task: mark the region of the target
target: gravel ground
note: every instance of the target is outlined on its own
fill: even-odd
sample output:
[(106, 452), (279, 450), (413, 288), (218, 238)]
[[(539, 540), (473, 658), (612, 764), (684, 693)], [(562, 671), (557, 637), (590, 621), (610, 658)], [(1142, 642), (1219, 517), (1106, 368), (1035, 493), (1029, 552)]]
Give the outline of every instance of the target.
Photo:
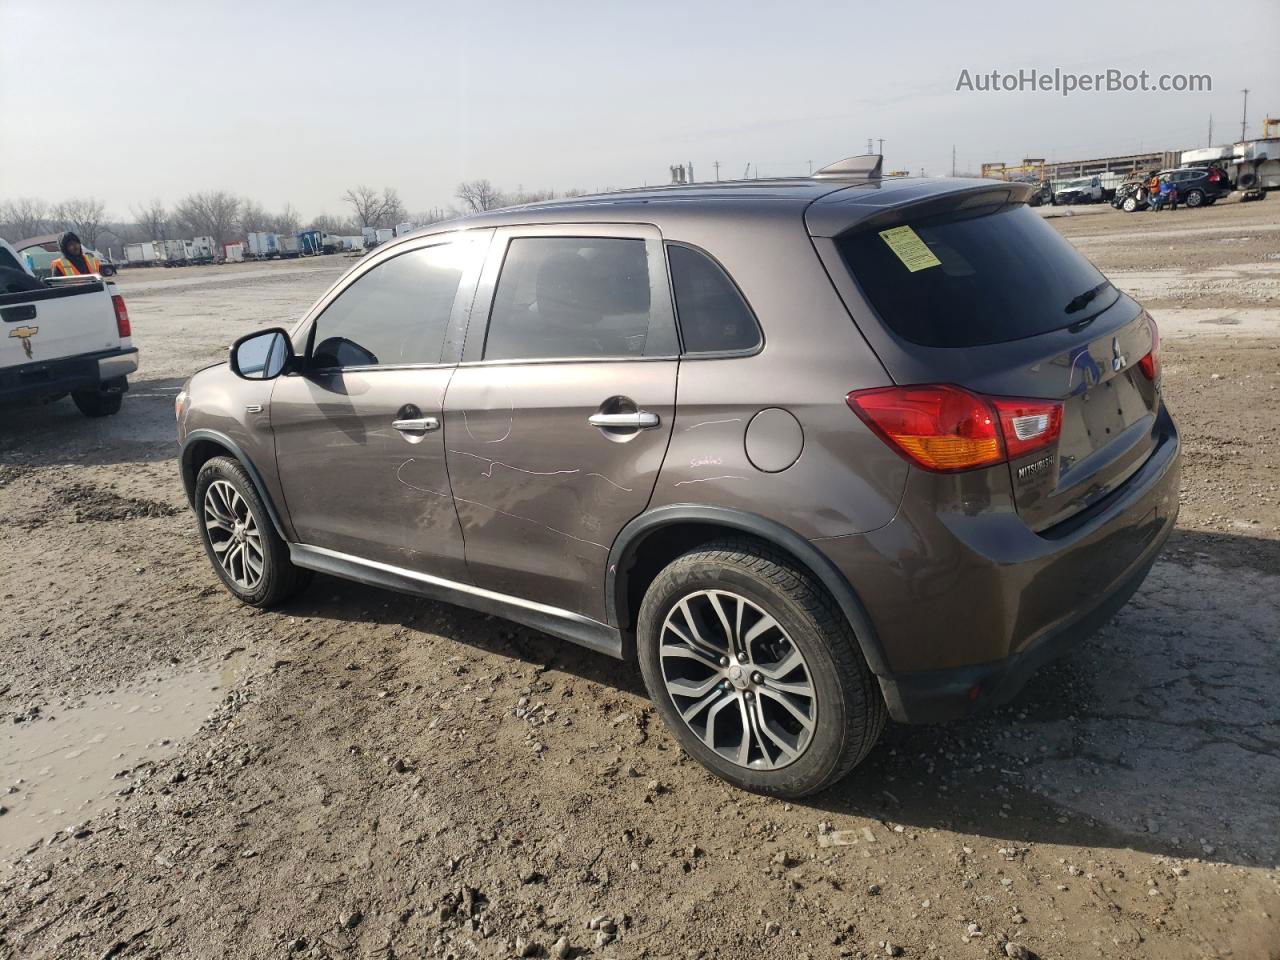
[(9, 412), (0, 425), (0, 802), (0, 958), (235, 957), (806, 957), (1280, 958), (1280, 924), (1280, 436), (1280, 231), (1269, 202), (1155, 215), (1099, 211), (1052, 221), (1120, 285), (1141, 294), (1165, 330), (1165, 386), (1186, 446), (1181, 527), (1139, 595), (1096, 638), (1036, 676), (1015, 702), (987, 717), (943, 727), (891, 727), (866, 763), (844, 784), (807, 801), (787, 804), (733, 791), (683, 755), (651, 710), (635, 669), (486, 616), (322, 577), (286, 611), (263, 614), (235, 604), (207, 567), (175, 472), (171, 402), (183, 378), (253, 326), (291, 321), (350, 264), (339, 259), (125, 274), (120, 278), (145, 363), (119, 417), (87, 422), (66, 402)]

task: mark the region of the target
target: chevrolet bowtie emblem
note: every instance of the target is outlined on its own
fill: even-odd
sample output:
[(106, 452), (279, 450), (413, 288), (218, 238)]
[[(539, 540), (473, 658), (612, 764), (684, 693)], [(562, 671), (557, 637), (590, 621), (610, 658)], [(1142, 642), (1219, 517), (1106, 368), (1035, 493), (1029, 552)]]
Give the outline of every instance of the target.
[(33, 357), (31, 342), (31, 338), (35, 336), (39, 330), (39, 326), (23, 326), (12, 329), (8, 335), (10, 339), (16, 337), (21, 340), (24, 351), (28, 359)]

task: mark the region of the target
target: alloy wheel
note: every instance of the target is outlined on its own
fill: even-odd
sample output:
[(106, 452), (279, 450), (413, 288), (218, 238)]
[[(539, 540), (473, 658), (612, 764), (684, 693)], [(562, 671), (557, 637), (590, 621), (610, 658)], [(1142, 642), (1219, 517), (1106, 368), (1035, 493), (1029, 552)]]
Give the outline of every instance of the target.
[(664, 685), (684, 723), (703, 744), (730, 762), (747, 769), (772, 770), (784, 767), (798, 759), (810, 744), (817, 722), (818, 700), (810, 669), (802, 653), (775, 618), (742, 595), (723, 590), (703, 590), (685, 596), (671, 607), (661, 629), (659, 655)]
[(203, 517), (210, 545), (222, 569), (235, 584), (246, 591), (253, 591), (261, 584), (265, 570), (265, 554), (260, 531), (248, 503), (230, 482), (218, 479), (211, 482), (205, 492), (203, 506)]

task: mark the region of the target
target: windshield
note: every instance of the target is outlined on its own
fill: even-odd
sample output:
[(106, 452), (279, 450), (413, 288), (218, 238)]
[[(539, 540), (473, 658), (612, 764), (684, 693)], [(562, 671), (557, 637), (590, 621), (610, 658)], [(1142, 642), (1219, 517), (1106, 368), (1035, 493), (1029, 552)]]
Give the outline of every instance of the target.
[(898, 227), (860, 228), (841, 236), (836, 242), (850, 271), (884, 323), (899, 337), (917, 344), (934, 347), (967, 347), (1026, 338), (1087, 321), (1113, 304), (1120, 296), (1100, 272), (1035, 212), (1023, 204), (982, 207), (919, 220), (908, 219)]

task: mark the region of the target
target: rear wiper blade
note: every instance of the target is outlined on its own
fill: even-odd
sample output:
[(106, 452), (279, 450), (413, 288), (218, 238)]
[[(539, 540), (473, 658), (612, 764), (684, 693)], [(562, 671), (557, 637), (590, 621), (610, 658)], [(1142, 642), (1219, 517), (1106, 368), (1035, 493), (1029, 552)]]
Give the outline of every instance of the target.
[(1064, 312), (1070, 314), (1085, 308), (1090, 303), (1104, 290), (1112, 285), (1110, 280), (1104, 280), (1093, 288), (1078, 295), (1071, 300), (1064, 308)]

